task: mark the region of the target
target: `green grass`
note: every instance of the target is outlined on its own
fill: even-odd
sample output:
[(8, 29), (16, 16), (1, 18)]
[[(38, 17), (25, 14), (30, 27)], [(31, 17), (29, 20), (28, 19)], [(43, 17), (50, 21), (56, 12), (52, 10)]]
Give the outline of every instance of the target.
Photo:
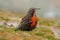
[(52, 36), (47, 36), (48, 40), (56, 40), (54, 36), (50, 35)]
[(0, 39), (1, 40), (8, 40), (4, 37), (3, 37), (1, 38)]
[[(3, 26), (0, 26), (1, 29), (2, 27), (2, 30), (0, 30), (0, 38), (1, 36), (0, 40), (13, 40), (17, 39), (15, 40), (22, 39), (27, 40), (31, 40), (32, 37), (32, 40), (39, 39), (37, 40), (42, 40), (47, 38), (49, 40), (58, 40), (60, 39), (56, 39), (54, 36), (54, 35), (51, 30), (50, 30), (46, 28), (40, 27), (42, 28), (36, 28), (33, 30), (29, 32), (27, 31), (21, 31), (17, 30), (19, 31), (15, 31), (14, 32), (15, 28), (7, 28)], [(24, 37), (24, 33), (29, 33), (25, 36)], [(30, 37), (28, 37), (28, 34), (32, 36)], [(16, 35), (16, 33), (17, 33), (17, 34)]]
[(57, 21), (55, 20), (47, 19), (46, 17), (46, 19), (42, 18), (37, 20), (40, 22), (37, 22), (41, 25), (51, 26)]
[(9, 21), (11, 19), (8, 18), (0, 17), (2, 20)]

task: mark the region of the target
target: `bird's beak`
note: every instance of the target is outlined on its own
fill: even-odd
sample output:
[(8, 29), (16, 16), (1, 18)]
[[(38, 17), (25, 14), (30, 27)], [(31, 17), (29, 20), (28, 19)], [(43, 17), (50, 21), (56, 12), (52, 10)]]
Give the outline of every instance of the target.
[(40, 10), (40, 8), (36, 8), (36, 10)]

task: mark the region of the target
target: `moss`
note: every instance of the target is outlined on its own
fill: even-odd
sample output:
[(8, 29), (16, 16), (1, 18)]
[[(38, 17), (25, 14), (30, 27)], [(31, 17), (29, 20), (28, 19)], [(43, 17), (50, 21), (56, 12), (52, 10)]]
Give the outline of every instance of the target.
[(8, 40), (6, 39), (2, 38), (4, 39), (0, 39), (1, 40)]
[(54, 36), (47, 36), (47, 39), (50, 40), (56, 40)]
[(7, 18), (1, 17), (2, 20), (9, 21), (11, 19)]
[[(33, 38), (33, 40), (35, 40), (34, 38), (35, 38), (34, 36), (36, 36), (36, 39), (39, 39), (40, 40), (40, 37), (41, 37), (41, 40), (46, 39), (47, 38), (48, 40), (57, 40), (57, 39), (55, 39), (55, 37), (54, 36), (53, 33), (51, 32), (52, 31), (46, 28), (43, 28), (44, 27), (36, 28), (33, 30), (29, 32), (27, 31), (27, 32), (18, 30), (18, 31), (14, 31), (15, 30), (15, 28), (4, 28), (4, 26), (0, 26), (1, 28), (3, 28), (3, 30), (0, 30), (0, 36), (3, 36), (1, 40), (7, 40), (6, 38), (8, 38), (8, 40), (9, 40), (10, 37), (12, 39), (12, 37), (15, 37), (15, 38), (13, 38), (13, 39), (16, 39), (16, 38), (21, 37), (24, 38), (24, 40), (28, 40), (29, 39), (30, 40), (31, 38)], [(26, 35), (26, 37), (24, 36), (24, 32), (27, 33), (31, 35), (31, 37), (29, 37)], [(8, 35), (11, 35), (11, 36), (8, 36)], [(6, 38), (3, 37), (6, 37)], [(16, 33), (18, 33), (16, 34)], [(42, 39), (42, 38), (44, 38)], [(58, 39), (58, 40), (60, 40)]]
[(0, 28), (6, 29), (5, 28), (7, 27), (3, 26), (0, 26)]
[(39, 19), (39, 22), (37, 22), (41, 25), (51, 26), (57, 21), (53, 20), (50, 19), (51, 20), (47, 19)]
[(43, 36), (45, 34), (41, 32), (40, 32), (35, 34), (38, 36)]
[(0, 40), (7, 40), (7, 39), (3, 37), (4, 38), (0, 38)]

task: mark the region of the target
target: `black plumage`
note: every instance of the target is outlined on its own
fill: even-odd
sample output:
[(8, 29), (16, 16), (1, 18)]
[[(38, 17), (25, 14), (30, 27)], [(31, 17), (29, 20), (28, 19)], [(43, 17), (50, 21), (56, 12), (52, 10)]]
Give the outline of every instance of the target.
[[(33, 30), (36, 26), (37, 22), (37, 18), (35, 24), (32, 28), (31, 25), (32, 22), (31, 19), (34, 15), (34, 14), (36, 11), (36, 9), (34, 8), (30, 8), (30, 10), (29, 10), (27, 15), (23, 18), (22, 17), (22, 21), (21, 22), (15, 30), (15, 31), (20, 30), (25, 31), (29, 31)], [(35, 16), (36, 16), (36, 15), (35, 14)]]

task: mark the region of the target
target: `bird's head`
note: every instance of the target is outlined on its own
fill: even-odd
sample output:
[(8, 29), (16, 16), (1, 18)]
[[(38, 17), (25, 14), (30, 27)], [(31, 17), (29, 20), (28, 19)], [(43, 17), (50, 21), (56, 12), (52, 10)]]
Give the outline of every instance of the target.
[(30, 8), (28, 12), (28, 14), (34, 15), (35, 13), (36, 15), (36, 10), (40, 10), (40, 8)]

